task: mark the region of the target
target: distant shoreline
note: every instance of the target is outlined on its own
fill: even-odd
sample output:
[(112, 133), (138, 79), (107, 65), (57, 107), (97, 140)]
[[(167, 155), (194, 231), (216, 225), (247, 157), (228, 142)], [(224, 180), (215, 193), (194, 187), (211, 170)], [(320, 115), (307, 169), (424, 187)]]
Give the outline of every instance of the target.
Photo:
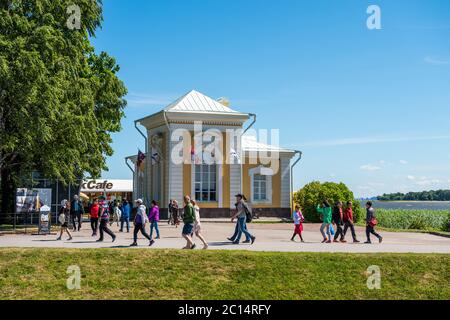
[[(387, 202), (396, 202), (400, 203), (407, 202), (427, 203), (450, 203), (450, 200), (441, 200), (443, 201), (437, 200), (429, 200), (425, 201), (417, 200), (372, 200), (370, 201)], [(362, 200), (360, 201), (364, 201), (366, 200)]]

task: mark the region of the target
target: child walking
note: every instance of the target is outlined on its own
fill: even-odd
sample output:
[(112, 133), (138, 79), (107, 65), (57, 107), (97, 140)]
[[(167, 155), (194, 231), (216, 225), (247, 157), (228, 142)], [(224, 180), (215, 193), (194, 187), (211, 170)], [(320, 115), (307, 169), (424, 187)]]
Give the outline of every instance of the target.
[(298, 234), (302, 243), (304, 242), (302, 236), (304, 217), (298, 205), (296, 205), (293, 214), (293, 218), (295, 227), (294, 229), (294, 233), (291, 239), (291, 241), (295, 241), (295, 236)]

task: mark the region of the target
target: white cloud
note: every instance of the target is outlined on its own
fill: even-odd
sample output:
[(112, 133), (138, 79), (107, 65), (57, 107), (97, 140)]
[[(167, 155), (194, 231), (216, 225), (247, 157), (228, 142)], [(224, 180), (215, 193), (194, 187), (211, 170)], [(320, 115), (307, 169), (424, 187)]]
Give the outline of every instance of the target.
[(436, 57), (428, 56), (424, 58), (424, 61), (429, 64), (436, 65), (450, 65), (450, 60), (446, 60), (437, 58)]
[(330, 173), (330, 177), (334, 177), (332, 178), (336, 177), (336, 174), (335, 173)]
[(381, 169), (381, 167), (376, 166), (369, 164), (365, 165), (363, 165), (359, 168), (362, 170), (367, 171), (376, 171)]
[(418, 186), (428, 186), (440, 184), (442, 181), (438, 179), (422, 179), (415, 182)]
[(387, 137), (369, 137), (347, 138), (340, 139), (332, 140), (312, 141), (299, 144), (294, 147), (314, 147), (337, 146), (347, 145), (370, 144), (384, 143), (407, 142), (421, 141), (440, 140), (450, 140), (450, 135), (441, 135), (439, 136), (401, 136), (393, 137), (395, 136)]
[(409, 163), (405, 160), (399, 160), (399, 163), (403, 165), (407, 165)]
[(412, 175), (408, 175), (406, 178), (410, 181), (413, 182), (414, 185), (423, 187), (426, 186), (438, 186), (442, 184), (445, 184), (445, 181), (440, 179), (435, 178), (431, 178), (424, 176), (420, 177), (416, 177)]

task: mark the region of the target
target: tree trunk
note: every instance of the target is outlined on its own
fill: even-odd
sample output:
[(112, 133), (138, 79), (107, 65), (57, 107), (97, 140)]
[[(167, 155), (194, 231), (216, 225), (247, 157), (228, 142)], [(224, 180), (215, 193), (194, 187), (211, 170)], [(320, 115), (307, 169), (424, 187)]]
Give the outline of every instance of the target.
[(13, 179), (11, 170), (10, 170), (4, 168), (0, 170), (1, 174), (0, 175), (0, 191), (1, 189), (0, 196), (1, 194), (0, 201), (0, 213), (15, 213), (15, 195), (16, 191), (15, 184)]

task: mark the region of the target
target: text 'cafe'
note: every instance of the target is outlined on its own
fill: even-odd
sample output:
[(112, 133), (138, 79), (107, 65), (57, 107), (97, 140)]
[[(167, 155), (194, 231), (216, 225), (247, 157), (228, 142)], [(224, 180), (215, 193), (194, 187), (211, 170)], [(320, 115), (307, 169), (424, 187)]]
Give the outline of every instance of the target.
[(96, 198), (100, 196), (105, 196), (108, 201), (112, 201), (117, 200), (121, 201), (122, 199), (133, 200), (133, 180), (106, 179), (99, 179), (97, 180), (85, 180), (81, 185), (81, 193), (86, 196), (84, 200), (88, 202), (92, 202)]

